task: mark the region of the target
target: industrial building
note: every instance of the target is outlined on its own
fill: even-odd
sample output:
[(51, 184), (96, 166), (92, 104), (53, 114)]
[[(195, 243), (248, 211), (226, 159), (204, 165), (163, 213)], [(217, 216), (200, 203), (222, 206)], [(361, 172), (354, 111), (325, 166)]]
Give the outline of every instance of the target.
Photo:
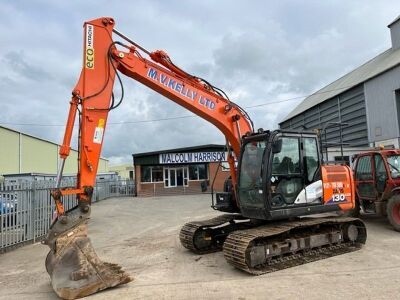
[(126, 179), (133, 180), (134, 178), (134, 168), (132, 164), (123, 164), (121, 165), (109, 166), (109, 171), (116, 172), (121, 179)]
[(169, 194), (193, 194), (205, 192), (210, 192), (212, 183), (214, 182), (214, 191), (222, 191), (225, 180), (230, 175), (228, 163), (226, 161), (227, 157), (226, 146), (210, 144), (209, 145), (172, 149), (160, 151), (133, 154), (133, 158), (135, 174), (135, 183), (137, 196), (171, 195)]
[[(388, 25), (391, 36), (392, 47), (367, 62), (354, 70), (314, 93), (303, 101), (279, 123), (281, 129), (309, 130), (326, 128), (327, 147), (330, 147), (329, 160), (337, 159), (340, 154), (336, 145), (340, 142), (340, 133), (342, 132), (342, 140), (347, 148), (346, 155), (351, 154), (355, 147), (359, 149), (384, 145), (398, 148), (400, 137), (400, 16)], [(341, 130), (338, 124), (343, 124)]]
[[(59, 145), (55, 143), (30, 135), (6, 127), (0, 126), (0, 175), (13, 174), (33, 173), (56, 174), (59, 163)], [(65, 166), (64, 171), (65, 175), (77, 173), (77, 164), (78, 152), (75, 150), (71, 150), (70, 155), (67, 160)], [(103, 173), (108, 171), (108, 160), (103, 158), (99, 162), (98, 172)]]

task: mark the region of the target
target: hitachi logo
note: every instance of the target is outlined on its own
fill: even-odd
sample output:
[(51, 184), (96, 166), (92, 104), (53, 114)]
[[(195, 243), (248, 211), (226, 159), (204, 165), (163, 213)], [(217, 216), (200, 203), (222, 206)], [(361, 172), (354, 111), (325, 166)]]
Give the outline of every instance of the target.
[(94, 29), (93, 25), (88, 24), (86, 30), (86, 43), (85, 67), (88, 69), (94, 69), (94, 50), (93, 46), (94, 42)]
[(86, 42), (86, 46), (89, 48), (93, 48), (93, 26), (91, 25), (87, 25), (87, 33), (86, 38), (87, 36)]

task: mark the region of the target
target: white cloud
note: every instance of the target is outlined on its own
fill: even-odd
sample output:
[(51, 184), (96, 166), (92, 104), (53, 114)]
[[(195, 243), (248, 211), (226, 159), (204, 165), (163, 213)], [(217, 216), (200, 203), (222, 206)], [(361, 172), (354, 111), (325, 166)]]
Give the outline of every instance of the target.
[[(177, 64), (187, 71), (205, 78), (226, 91), (232, 100), (245, 107), (270, 101), (283, 100), (309, 94), (391, 46), (389, 32), (386, 26), (400, 13), (400, 3), (396, 1), (273, 1), (222, 1), (144, 1), (56, 1), (44, 0), (31, 2), (14, 0), (0, 3), (1, 20), (0, 77), (0, 123), (27, 123), (64, 124), (67, 116), (70, 93), (79, 77), (82, 54), (82, 21), (102, 16), (114, 16), (118, 29), (150, 50), (161, 49), (166, 50)], [(214, 127), (198, 117), (161, 122), (109, 125), (107, 131), (102, 155), (110, 158), (112, 163), (131, 162), (131, 153), (210, 143), (224, 143), (224, 137)], [(165, 118), (173, 116), (190, 115), (188, 111), (128, 78), (124, 78), (126, 98), (121, 106), (110, 114), (109, 123)], [(272, 105), (248, 109), (257, 127), (276, 128), (278, 123), (300, 100), (294, 100)], [(57, 142), (62, 140), (63, 126), (8, 126)]]

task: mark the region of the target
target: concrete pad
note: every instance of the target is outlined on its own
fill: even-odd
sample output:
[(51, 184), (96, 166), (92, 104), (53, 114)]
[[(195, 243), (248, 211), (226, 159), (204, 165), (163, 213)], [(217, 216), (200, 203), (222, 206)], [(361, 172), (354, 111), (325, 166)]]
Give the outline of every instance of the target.
[[(198, 195), (196, 196), (174, 196), (154, 198), (115, 198), (96, 203), (93, 207), (89, 230), (92, 241), (99, 255), (103, 260), (118, 263), (136, 279), (131, 283), (87, 297), (89, 299), (265, 299), (392, 299), (400, 298), (400, 233), (394, 232), (385, 219), (368, 216), (364, 217), (368, 230), (368, 238), (366, 246), (359, 251), (273, 273), (260, 276), (252, 276), (237, 270), (227, 264), (221, 252), (205, 255), (194, 255), (180, 245), (178, 234), (181, 227), (185, 222), (213, 217), (220, 213), (210, 209), (210, 195)], [(40, 244), (26, 246), (0, 256), (0, 299), (58, 299), (53, 292), (43, 263), (49, 248)]]

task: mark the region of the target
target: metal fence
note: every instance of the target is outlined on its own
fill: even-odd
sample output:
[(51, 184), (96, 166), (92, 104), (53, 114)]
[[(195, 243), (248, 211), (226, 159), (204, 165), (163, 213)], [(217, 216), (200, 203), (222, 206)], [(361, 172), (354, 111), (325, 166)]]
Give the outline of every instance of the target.
[[(10, 185), (4, 184), (0, 184), (0, 253), (21, 245), (25, 243), (33, 243), (44, 238), (48, 231), (52, 220), (55, 209), (54, 201), (51, 199), (50, 192), (54, 185), (54, 181), (37, 181), (33, 182), (20, 182)], [(94, 191), (92, 202), (96, 202), (110, 197), (127, 196), (134, 196), (134, 183), (130, 180), (97, 181)], [(66, 210), (70, 209), (76, 205), (77, 201), (73, 195), (63, 197), (63, 203)], [(69, 181), (63, 182), (63, 186), (73, 186), (73, 181)]]

